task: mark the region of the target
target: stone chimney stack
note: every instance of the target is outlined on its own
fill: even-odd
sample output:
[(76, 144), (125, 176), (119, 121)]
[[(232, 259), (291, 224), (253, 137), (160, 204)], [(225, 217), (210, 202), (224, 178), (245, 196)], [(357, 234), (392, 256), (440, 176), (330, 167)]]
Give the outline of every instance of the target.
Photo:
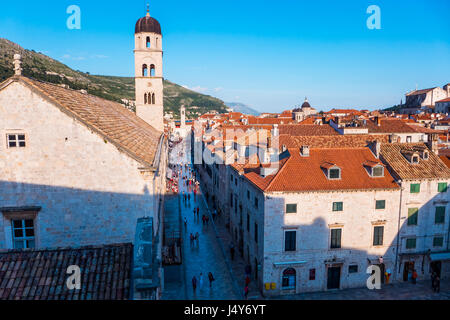
[(20, 54), (15, 54), (14, 56), (14, 60), (13, 64), (14, 64), (15, 75), (17, 76), (21, 76), (22, 74), (22, 70), (23, 70), (21, 66), (22, 66), (22, 58)]
[(278, 124), (274, 124), (273, 127), (273, 135), (274, 137), (279, 136), (279, 133)]

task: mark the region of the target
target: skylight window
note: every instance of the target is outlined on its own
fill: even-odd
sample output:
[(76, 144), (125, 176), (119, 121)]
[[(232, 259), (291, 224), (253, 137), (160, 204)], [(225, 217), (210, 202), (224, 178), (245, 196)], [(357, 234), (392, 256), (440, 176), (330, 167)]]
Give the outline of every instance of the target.
[(332, 180), (339, 179), (341, 178), (341, 172), (340, 168), (333, 168), (329, 169), (329, 171), (328, 178)]

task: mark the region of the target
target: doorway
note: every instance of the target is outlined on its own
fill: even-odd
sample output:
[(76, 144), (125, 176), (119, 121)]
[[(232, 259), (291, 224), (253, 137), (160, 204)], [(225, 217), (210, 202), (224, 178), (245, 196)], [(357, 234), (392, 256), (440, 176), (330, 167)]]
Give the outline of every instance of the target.
[(340, 287), (340, 281), (341, 267), (339, 266), (335, 266), (333, 267), (329, 267), (328, 270), (327, 289), (339, 289)]
[(442, 265), (441, 261), (434, 261), (432, 262), (431, 263), (431, 273), (436, 272), (436, 274), (439, 276), (437, 277), (441, 277), (441, 269)]
[(414, 262), (405, 262), (404, 264), (403, 277), (403, 281), (408, 281), (414, 269)]

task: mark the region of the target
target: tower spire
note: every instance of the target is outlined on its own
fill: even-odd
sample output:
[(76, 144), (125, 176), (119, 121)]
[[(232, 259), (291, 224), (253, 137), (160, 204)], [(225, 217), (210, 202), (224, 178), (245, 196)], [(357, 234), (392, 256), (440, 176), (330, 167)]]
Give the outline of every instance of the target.
[(146, 16), (149, 17), (150, 17), (150, 14), (149, 3), (147, 3), (147, 12)]

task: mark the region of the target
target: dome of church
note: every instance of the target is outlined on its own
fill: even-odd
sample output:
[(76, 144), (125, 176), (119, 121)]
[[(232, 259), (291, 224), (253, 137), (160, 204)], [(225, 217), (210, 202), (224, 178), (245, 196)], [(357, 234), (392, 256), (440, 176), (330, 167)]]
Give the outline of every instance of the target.
[(312, 108), (307, 99), (304, 100), (306, 101), (302, 104), (301, 108), (303, 109), (307, 108), (311, 109)]
[(135, 28), (135, 33), (144, 33), (142, 32), (150, 33), (154, 33), (162, 35), (161, 31), (161, 27), (159, 22), (148, 14), (147, 15), (147, 16), (142, 18), (137, 21)]

